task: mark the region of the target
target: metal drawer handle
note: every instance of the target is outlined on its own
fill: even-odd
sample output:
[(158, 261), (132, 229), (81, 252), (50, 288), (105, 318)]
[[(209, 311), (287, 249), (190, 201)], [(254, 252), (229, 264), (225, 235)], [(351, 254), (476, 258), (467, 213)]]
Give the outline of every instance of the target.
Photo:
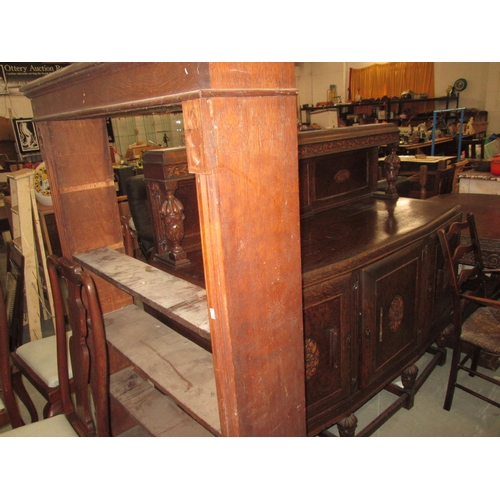
[(329, 342), (330, 346), (329, 361), (330, 366), (336, 369), (338, 368), (337, 357), (336, 355), (338, 347), (338, 328), (331, 328), (329, 331)]
[(383, 338), (383, 309), (381, 306), (380, 311), (380, 319), (379, 336), (379, 342), (382, 342)]

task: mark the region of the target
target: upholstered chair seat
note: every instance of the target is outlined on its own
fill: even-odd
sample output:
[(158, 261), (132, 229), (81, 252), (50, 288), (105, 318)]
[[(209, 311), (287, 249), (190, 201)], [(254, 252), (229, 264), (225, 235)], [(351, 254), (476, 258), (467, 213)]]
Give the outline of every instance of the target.
[[(41, 379), (50, 388), (58, 387), (59, 384), (56, 351), (57, 353), (56, 336), (53, 335), (42, 339), (24, 344), (17, 349), (15, 354), (18, 358), (26, 363)], [(68, 371), (70, 380), (73, 375), (70, 361)], [(67, 335), (69, 340), (70, 335), (69, 331)]]
[(60, 414), (53, 417), (38, 421), (25, 426), (18, 427), (0, 434), (0, 437), (78, 437), (78, 435), (64, 414)]

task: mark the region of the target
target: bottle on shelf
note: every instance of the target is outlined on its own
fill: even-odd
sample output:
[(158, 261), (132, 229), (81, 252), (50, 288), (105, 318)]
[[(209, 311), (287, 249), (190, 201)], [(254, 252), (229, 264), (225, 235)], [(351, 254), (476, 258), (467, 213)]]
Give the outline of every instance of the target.
[(330, 85), (330, 86), (327, 93), (327, 99), (328, 103), (334, 104), (336, 95), (336, 85)]

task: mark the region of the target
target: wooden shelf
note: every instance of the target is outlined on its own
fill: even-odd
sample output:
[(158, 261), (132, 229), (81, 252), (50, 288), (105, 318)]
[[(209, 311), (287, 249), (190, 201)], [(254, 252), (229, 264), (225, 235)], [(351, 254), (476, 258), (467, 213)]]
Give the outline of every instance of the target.
[[(221, 434), (212, 354), (184, 337), (152, 316), (135, 304), (104, 314), (107, 341), (120, 355), (131, 363), (142, 377), (152, 382), (157, 389), (174, 400), (184, 411), (215, 435)], [(168, 317), (209, 339), (208, 312), (205, 290), (182, 279), (171, 275), (108, 247), (74, 255), (74, 259), (92, 272)]]
[(185, 280), (164, 272), (150, 265), (107, 247), (102, 248), (74, 255), (74, 259), (92, 272), (161, 313), (189, 329), (203, 338), (210, 340), (210, 333), (206, 293), (204, 289)]
[(156, 388), (171, 398), (188, 414), (215, 435), (221, 434), (212, 355), (208, 352), (180, 335), (135, 305), (131, 305), (104, 315), (107, 342), (132, 364), (140, 375), (153, 383)]
[[(432, 111), (427, 109), (425, 103), (431, 103), (434, 108), (434, 103), (443, 102), (448, 109), (450, 105), (450, 101), (456, 102), (456, 106), (458, 109), (459, 101), (459, 95), (455, 96), (445, 96), (429, 98), (411, 99), (395, 99), (391, 98), (381, 99), (367, 99), (360, 102), (355, 102), (336, 104), (331, 106), (311, 107), (302, 107), (301, 110), (306, 112), (306, 122), (310, 122), (310, 112), (321, 110), (337, 110), (339, 115), (343, 120), (347, 120), (347, 115), (367, 113), (367, 111), (356, 109), (359, 108), (365, 108), (368, 110), (375, 108), (385, 109), (387, 115), (382, 121), (396, 122), (400, 122), (408, 120), (399, 117), (405, 107), (415, 107), (420, 109), (420, 111), (416, 111), (414, 115), (407, 119), (415, 119), (424, 120), (429, 117), (432, 117)], [(390, 118), (391, 111), (395, 116)]]
[(131, 368), (127, 368), (110, 376), (110, 395), (132, 415), (151, 436), (158, 437), (214, 437), (211, 433), (182, 410), (172, 401), (139, 376)]

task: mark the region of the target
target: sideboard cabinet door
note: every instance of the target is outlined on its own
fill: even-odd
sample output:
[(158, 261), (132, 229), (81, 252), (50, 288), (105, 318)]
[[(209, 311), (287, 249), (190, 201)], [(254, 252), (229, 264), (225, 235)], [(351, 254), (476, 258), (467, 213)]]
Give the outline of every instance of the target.
[(422, 264), (423, 252), (422, 246), (419, 241), (363, 269), (361, 273), (362, 299), (361, 344), (362, 348), (361, 363), (360, 387), (364, 388), (382, 378), (387, 377), (389, 371), (400, 372), (413, 354), (420, 341), (422, 320), (420, 312)]
[(351, 302), (353, 293), (357, 293), (357, 287), (352, 284), (350, 275), (345, 275), (305, 289), (304, 294), (304, 331), (305, 347), (307, 412), (309, 418), (317, 414), (349, 395), (350, 391), (351, 351), (353, 343), (352, 335), (353, 325)]

